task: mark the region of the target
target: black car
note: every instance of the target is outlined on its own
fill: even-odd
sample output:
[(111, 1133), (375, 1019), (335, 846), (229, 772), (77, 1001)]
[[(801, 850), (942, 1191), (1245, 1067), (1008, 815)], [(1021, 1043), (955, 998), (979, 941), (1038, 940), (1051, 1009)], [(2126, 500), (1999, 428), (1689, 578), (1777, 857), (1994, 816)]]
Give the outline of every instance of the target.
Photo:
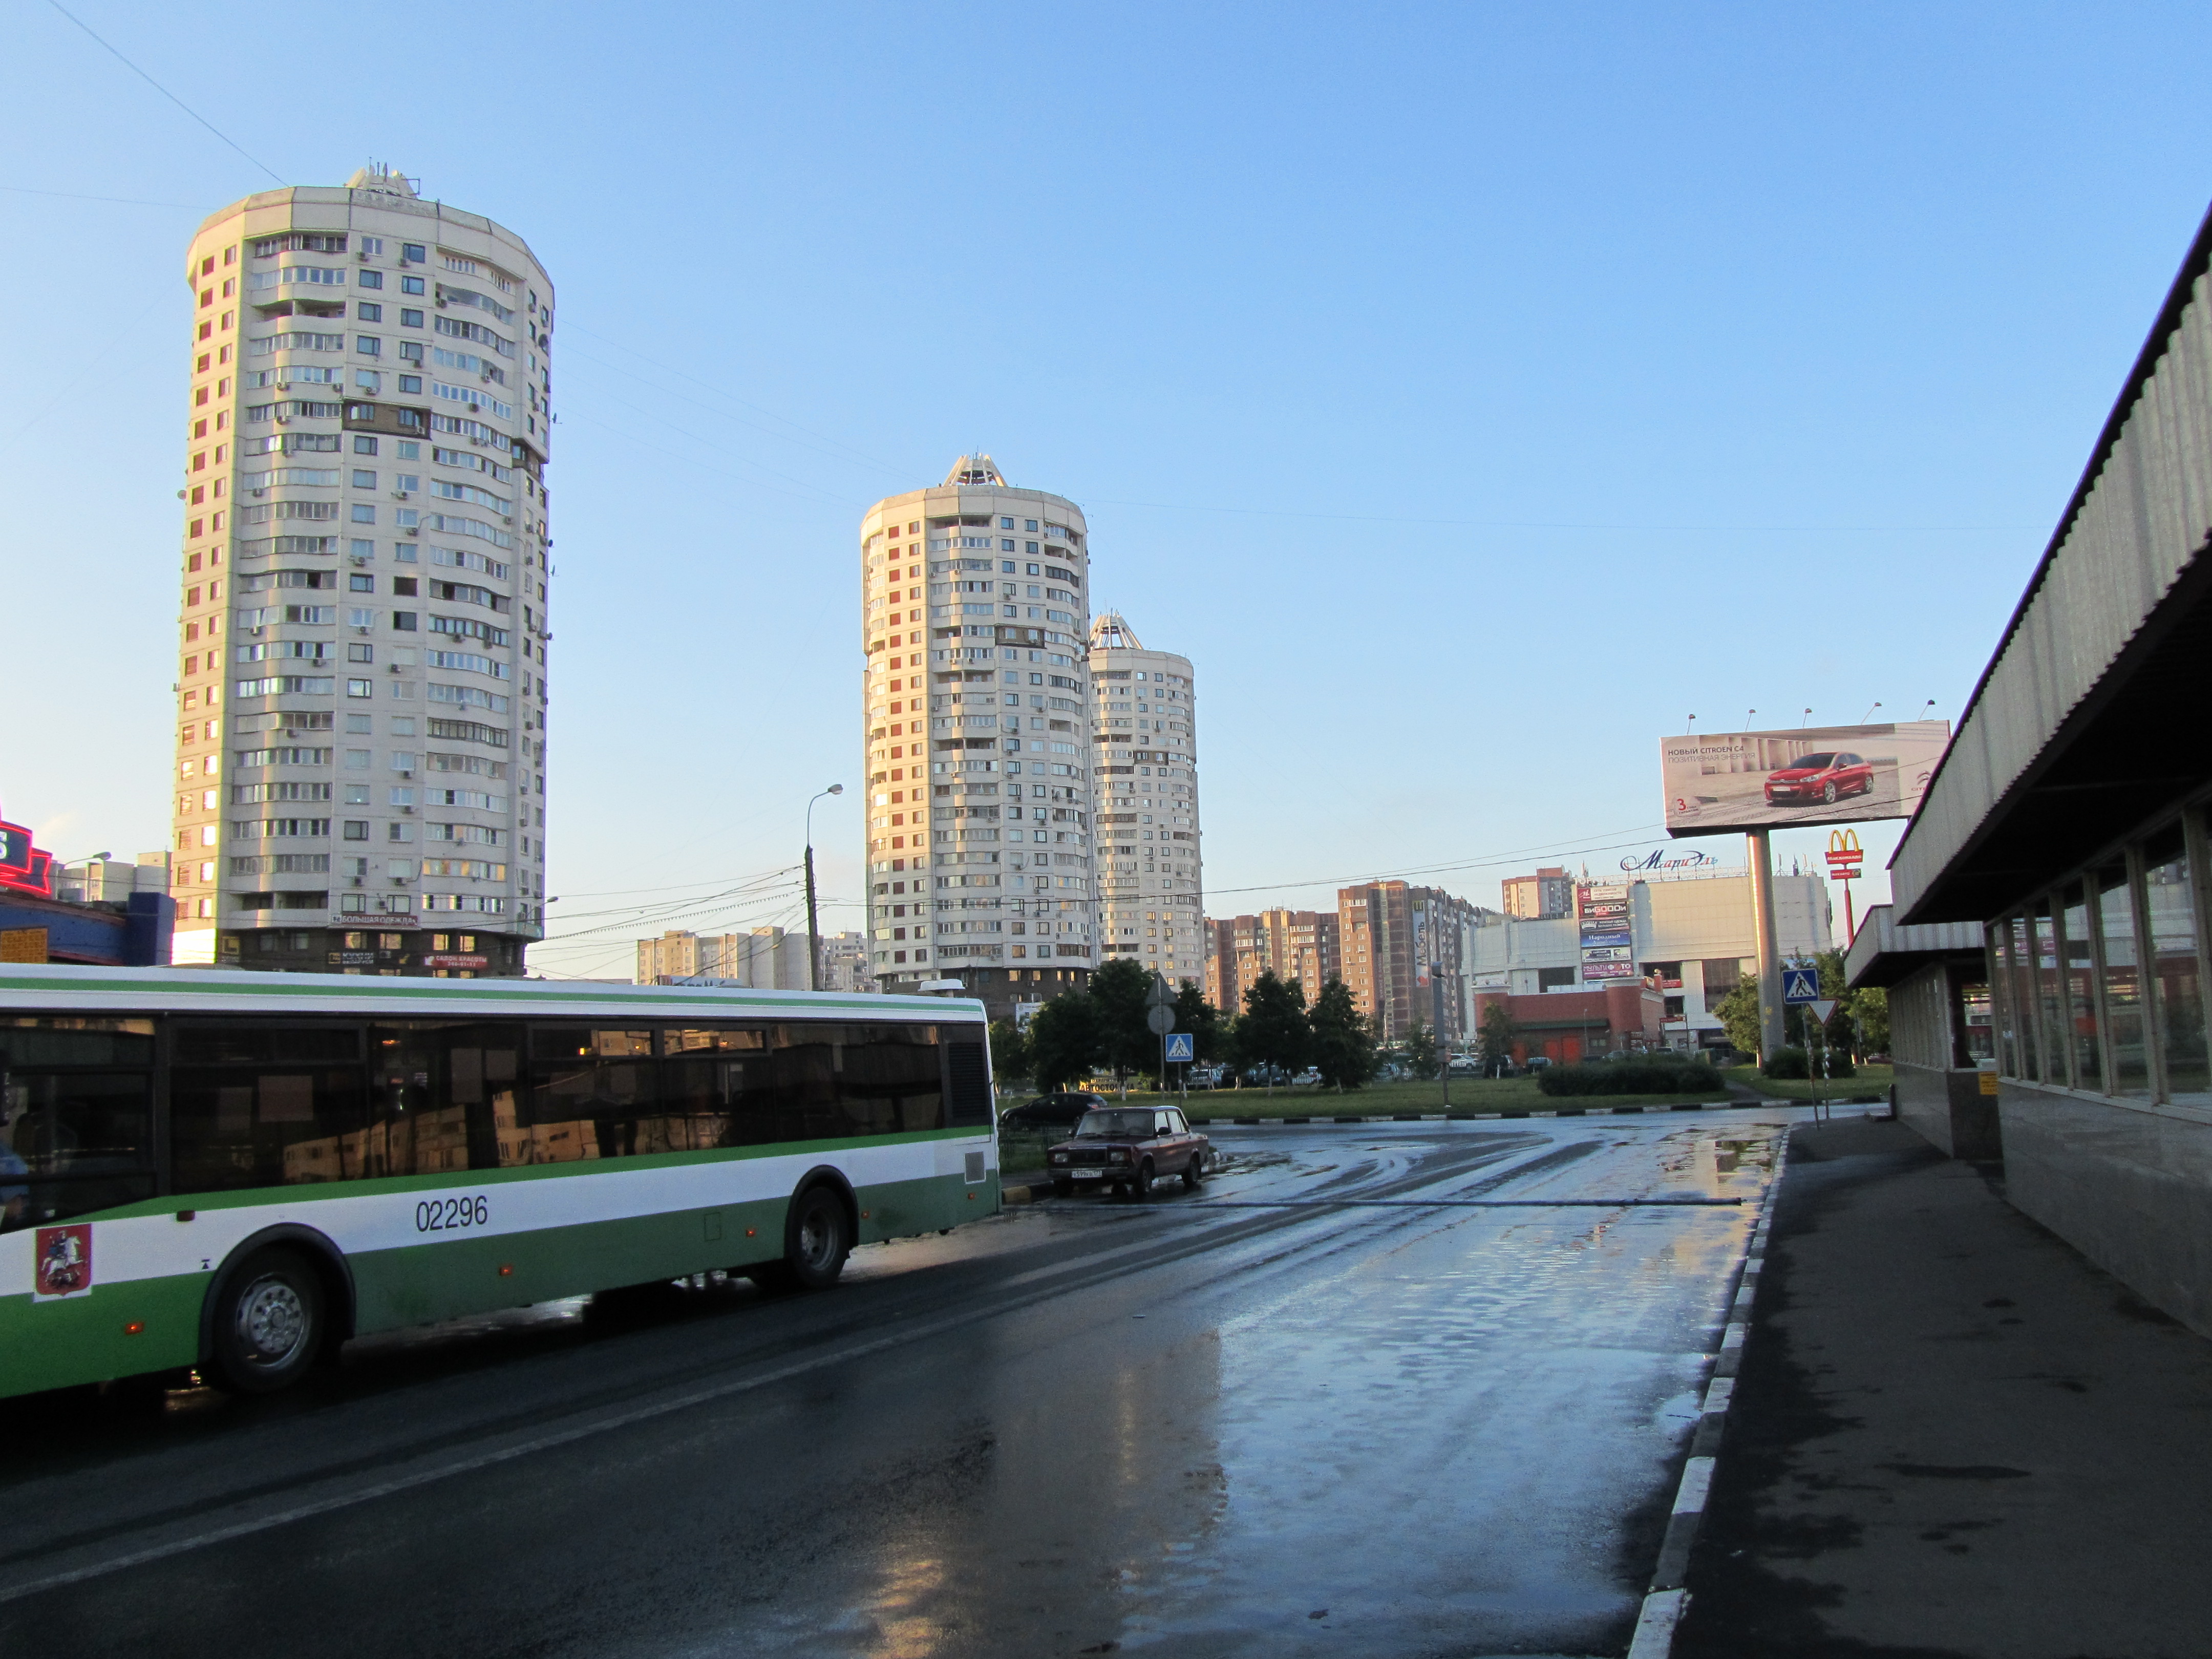
[(1105, 1099), (1095, 1094), (1079, 1091), (1057, 1091), (1036, 1098), (1002, 1113), (1000, 1122), (1006, 1127), (1034, 1128), (1071, 1127), (1079, 1121), (1085, 1112), (1106, 1106)]

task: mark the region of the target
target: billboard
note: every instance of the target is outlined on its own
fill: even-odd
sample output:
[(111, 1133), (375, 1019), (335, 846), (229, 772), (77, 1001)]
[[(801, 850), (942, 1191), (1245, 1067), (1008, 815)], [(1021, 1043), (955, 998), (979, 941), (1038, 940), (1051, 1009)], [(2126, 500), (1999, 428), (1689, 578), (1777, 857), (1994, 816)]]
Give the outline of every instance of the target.
[(1635, 978), (1629, 887), (1626, 883), (1598, 884), (1578, 884), (1576, 895), (1580, 950), (1580, 978), (1585, 984)]
[(1931, 720), (1880, 725), (1687, 735), (1662, 739), (1662, 770), (1668, 832), (1677, 837), (1759, 829), (1854, 823), (1910, 816), (1916, 811), (1951, 737), (1948, 721)]

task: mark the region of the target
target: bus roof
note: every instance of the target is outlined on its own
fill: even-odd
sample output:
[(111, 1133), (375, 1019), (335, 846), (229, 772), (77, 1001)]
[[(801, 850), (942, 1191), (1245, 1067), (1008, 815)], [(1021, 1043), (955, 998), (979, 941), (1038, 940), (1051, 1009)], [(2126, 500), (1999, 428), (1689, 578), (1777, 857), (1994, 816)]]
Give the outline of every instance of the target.
[(270, 972), (204, 968), (118, 968), (0, 963), (0, 1013), (109, 1012), (236, 1012), (445, 1018), (763, 1018), (982, 1023), (986, 1013), (976, 999), (776, 991), (715, 986), (645, 986), (508, 978), (455, 979)]

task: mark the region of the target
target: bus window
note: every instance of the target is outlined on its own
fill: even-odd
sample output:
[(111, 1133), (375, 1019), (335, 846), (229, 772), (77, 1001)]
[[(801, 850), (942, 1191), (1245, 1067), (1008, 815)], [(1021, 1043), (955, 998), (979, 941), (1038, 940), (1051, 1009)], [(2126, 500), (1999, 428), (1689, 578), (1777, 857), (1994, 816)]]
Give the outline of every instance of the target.
[(512, 1149), (514, 1162), (538, 1164), (620, 1157), (672, 1150), (659, 1113), (652, 1030), (536, 1026), (531, 1031), (531, 1075), (526, 1139), (519, 1133)]
[(871, 1135), (944, 1127), (942, 1085), (935, 1030), (929, 1027), (884, 1025), (847, 1028), (848, 1040), (842, 1048), (838, 1085), (845, 1134)]
[(848, 1029), (840, 1024), (783, 1025), (775, 1029), (770, 1067), (770, 1097), (754, 1121), (749, 1139), (757, 1141), (812, 1140), (838, 1138), (844, 1133), (838, 1093), (838, 1078)]
[(173, 1186), (180, 1194), (355, 1179), (374, 1173), (364, 1149), (361, 1032), (351, 1027), (298, 1027), (269, 1023), (235, 1025), (180, 1022), (174, 1040), (170, 1111)]
[(759, 1143), (767, 1136), (754, 1133), (771, 1098), (768, 1032), (753, 1027), (673, 1028), (663, 1031), (659, 1136), (670, 1150), (701, 1150)]
[(362, 1163), (370, 1175), (429, 1175), (489, 1167), (506, 1161), (501, 1148), (519, 1130), (520, 1027), (434, 1021), (372, 1026), (369, 1034), (370, 1075), (368, 1122), (362, 1136)]
[(14, 1020), (0, 1025), (0, 1231), (36, 1225), (154, 1195), (149, 1071), (107, 1069), (132, 1065), (150, 1067), (154, 1049), (150, 1021), (62, 1018)]

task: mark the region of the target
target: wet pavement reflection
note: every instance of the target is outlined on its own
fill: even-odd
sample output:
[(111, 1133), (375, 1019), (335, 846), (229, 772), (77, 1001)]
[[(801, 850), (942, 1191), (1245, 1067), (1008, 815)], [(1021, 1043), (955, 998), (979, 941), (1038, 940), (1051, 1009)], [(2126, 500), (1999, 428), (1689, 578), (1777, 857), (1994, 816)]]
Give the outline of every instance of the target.
[[(455, 1644), (480, 1653), (866, 1655), (1619, 1653), (1625, 1650), (1737, 1261), (1787, 1108), (1662, 1118), (1217, 1129), (1228, 1167), (1202, 1191), (1136, 1205), (1091, 1195), (1016, 1211), (947, 1236), (860, 1250), (836, 1293), (780, 1300), (718, 1281), (605, 1310), (575, 1303), (355, 1346), (344, 1369), (297, 1401), (76, 1405), (0, 1480), (0, 1639), (45, 1656), (154, 1647), (168, 1655), (400, 1654)], [(82, 1579), (10, 1595), (64, 1571)]]

